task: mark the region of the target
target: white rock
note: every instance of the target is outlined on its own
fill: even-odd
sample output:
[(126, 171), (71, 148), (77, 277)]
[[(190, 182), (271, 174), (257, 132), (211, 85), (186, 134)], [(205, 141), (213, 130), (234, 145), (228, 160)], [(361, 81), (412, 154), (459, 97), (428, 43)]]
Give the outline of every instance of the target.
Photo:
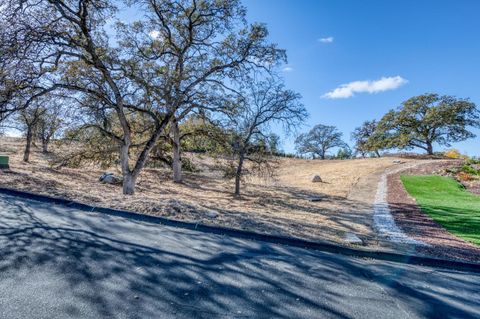
[(215, 218), (218, 217), (219, 213), (218, 213), (214, 211), (209, 211), (206, 213), (207, 217), (211, 218)]
[(346, 234), (344, 238), (345, 241), (350, 244), (363, 244), (363, 241), (355, 234), (350, 232)]

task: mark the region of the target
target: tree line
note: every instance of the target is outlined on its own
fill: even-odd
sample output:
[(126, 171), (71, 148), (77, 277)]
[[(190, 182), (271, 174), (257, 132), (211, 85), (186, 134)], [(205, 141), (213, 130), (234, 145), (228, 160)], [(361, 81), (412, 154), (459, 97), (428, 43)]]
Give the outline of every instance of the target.
[(434, 155), (434, 145), (449, 147), (453, 143), (476, 137), (471, 129), (480, 127), (480, 114), (475, 104), (467, 99), (458, 98), (451, 96), (443, 96), (433, 93), (429, 93), (413, 97), (403, 102), (397, 109), (391, 110), (379, 120), (366, 121), (352, 132), (351, 137), (354, 142), (354, 151), (342, 139), (342, 134), (335, 126), (317, 125), (307, 133), (299, 135), (295, 141), (296, 149), (299, 154), (326, 159), (327, 151), (336, 148), (340, 149), (335, 158), (347, 158), (357, 156), (365, 157), (370, 156), (380, 157), (382, 152), (390, 149), (409, 150), (416, 148), (424, 150), (429, 155)]
[[(238, 0), (136, 0), (121, 2), (102, 0), (5, 0), (0, 9), (0, 120), (4, 121), (13, 115), (22, 125), (27, 136), (27, 146), (24, 159), (28, 161), (30, 144), (45, 118), (54, 122), (51, 101), (62, 101), (63, 108), (69, 111), (69, 127), (64, 133), (65, 139), (82, 146), (82, 151), (70, 156), (66, 161), (109, 159), (118, 164), (122, 173), (124, 194), (134, 194), (137, 178), (149, 161), (156, 157), (165, 159), (164, 153), (168, 149), (174, 182), (182, 182), (182, 138), (186, 137), (179, 127), (190, 118), (198, 119), (205, 128), (221, 128), (215, 138), (224, 139), (218, 143), (232, 154), (236, 159), (235, 181), (235, 193), (240, 194), (240, 182), (246, 161), (263, 162), (253, 155), (269, 137), (269, 126), (281, 124), (287, 131), (301, 123), (307, 114), (298, 94), (285, 87), (278, 71), (279, 66), (287, 61), (285, 51), (269, 41), (266, 25), (246, 22), (246, 10)], [(142, 13), (139, 21), (125, 22), (118, 19), (117, 3), (130, 6)]]

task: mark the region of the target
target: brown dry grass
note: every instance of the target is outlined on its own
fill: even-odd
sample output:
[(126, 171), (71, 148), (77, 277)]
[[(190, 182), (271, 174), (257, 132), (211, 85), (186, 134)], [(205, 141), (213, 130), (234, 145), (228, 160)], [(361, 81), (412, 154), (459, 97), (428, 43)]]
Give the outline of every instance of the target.
[[(312, 160), (290, 159), (284, 160), (278, 173), (278, 178), (280, 183), (308, 191), (322, 193), (331, 196), (335, 196), (346, 197), (353, 187), (362, 177), (380, 170), (384, 170), (389, 167), (394, 166), (393, 161), (396, 158), (370, 158), (368, 159), (342, 160), (330, 160), (326, 161)], [(324, 183), (312, 183), (311, 180), (314, 174), (320, 175)], [(411, 160), (401, 160), (404, 162)]]
[[(347, 197), (359, 180), (375, 172), (383, 170), (393, 165), (393, 158), (347, 160), (343, 161), (331, 161), (288, 159), (279, 159), (279, 167), (276, 177), (268, 180), (256, 178), (248, 178), (241, 199), (235, 199), (232, 195), (233, 182), (222, 178), (220, 173), (212, 169), (212, 161), (207, 158), (194, 158), (195, 162), (201, 169), (201, 173), (186, 173), (184, 184), (177, 184), (170, 181), (170, 171), (165, 169), (145, 169), (138, 182), (136, 196), (123, 196), (120, 187), (98, 183), (98, 178), (104, 171), (96, 167), (85, 167), (81, 169), (54, 169), (48, 165), (49, 156), (42, 155), (35, 147), (29, 164), (21, 162), (23, 142), (19, 139), (0, 137), (0, 153), (10, 154), (11, 171), (0, 172), (0, 186), (9, 187), (62, 197), (98, 206), (117, 208), (176, 219), (243, 229), (272, 234), (287, 235), (317, 240), (325, 240), (342, 242), (346, 232), (354, 232), (369, 244), (375, 244), (369, 224), (371, 211), (369, 200), (352, 200)], [(312, 176), (321, 175), (325, 183), (311, 183)], [(321, 202), (310, 202), (311, 197), (322, 197)], [(211, 217), (211, 211), (217, 212), (219, 216)]]

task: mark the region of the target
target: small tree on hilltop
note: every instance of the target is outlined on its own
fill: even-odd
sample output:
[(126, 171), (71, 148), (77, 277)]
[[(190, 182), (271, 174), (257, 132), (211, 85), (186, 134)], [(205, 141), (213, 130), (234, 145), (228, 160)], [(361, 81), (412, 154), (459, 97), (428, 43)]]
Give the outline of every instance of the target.
[(416, 147), (425, 150), (429, 156), (433, 154), (433, 144), (436, 143), (443, 146), (449, 146), (453, 143), (462, 141), (476, 136), (468, 129), (471, 127), (480, 127), (480, 116), (475, 104), (466, 99), (460, 99), (450, 96), (441, 96), (437, 94), (425, 94), (413, 97), (404, 102), (397, 110), (391, 110), (382, 118), (374, 135), (386, 147), (391, 148), (410, 149)]
[(307, 133), (302, 134), (298, 136), (295, 142), (296, 149), (299, 154), (311, 154), (313, 157), (318, 156), (322, 159), (326, 159), (326, 154), (328, 150), (338, 147), (341, 148), (346, 146), (346, 144), (342, 139), (343, 134), (334, 126), (330, 126), (319, 124), (314, 127)]
[(346, 159), (350, 159), (353, 157), (353, 153), (351, 149), (348, 145), (345, 145), (345, 146), (339, 149), (335, 157), (335, 159), (346, 160)]

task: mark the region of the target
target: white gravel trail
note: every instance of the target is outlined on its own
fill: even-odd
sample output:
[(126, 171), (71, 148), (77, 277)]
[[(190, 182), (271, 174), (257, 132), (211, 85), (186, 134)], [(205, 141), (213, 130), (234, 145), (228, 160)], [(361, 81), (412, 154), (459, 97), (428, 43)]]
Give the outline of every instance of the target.
[(387, 176), (415, 166), (415, 164), (412, 164), (400, 167), (392, 171), (386, 172), (382, 175), (378, 184), (377, 190), (374, 202), (374, 216), (373, 214), (374, 227), (379, 237), (383, 238), (395, 243), (418, 245), (427, 245), (426, 243), (409, 237), (397, 226), (389, 208), (387, 200)]

